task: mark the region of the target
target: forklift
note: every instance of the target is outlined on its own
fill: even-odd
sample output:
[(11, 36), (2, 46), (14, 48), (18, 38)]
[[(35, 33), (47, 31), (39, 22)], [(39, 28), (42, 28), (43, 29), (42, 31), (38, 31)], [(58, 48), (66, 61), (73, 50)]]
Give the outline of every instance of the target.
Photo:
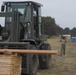
[[(19, 49), (19, 50), (23, 49), (25, 50), (30, 49), (31, 51), (34, 50), (51, 50), (51, 46), (50, 45), (47, 41), (48, 36), (47, 35), (43, 35), (41, 32), (41, 8), (43, 5), (39, 3), (31, 1), (27, 1), (15, 2), (7, 1), (9, 2), (3, 2), (1, 9), (0, 16), (0, 17), (4, 17), (5, 19), (5, 23), (4, 27), (2, 27), (3, 25), (0, 26), (0, 30), (1, 28), (0, 33), (1, 38), (0, 41), (0, 49), (10, 49), (8, 50), (13, 49), (13, 50), (15, 49)], [(48, 69), (50, 67), (51, 63), (50, 60), (51, 62), (51, 55), (46, 54), (42, 55), (44, 54), (17, 54), (22, 56), (22, 60), (21, 75), (37, 75), (37, 70), (38, 68), (43, 69)], [(0, 54), (2, 54), (1, 52)]]

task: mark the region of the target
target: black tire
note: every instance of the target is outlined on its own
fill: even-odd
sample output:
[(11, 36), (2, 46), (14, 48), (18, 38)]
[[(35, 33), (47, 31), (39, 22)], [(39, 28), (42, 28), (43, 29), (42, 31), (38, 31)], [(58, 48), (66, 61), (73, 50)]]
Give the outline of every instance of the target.
[[(40, 69), (48, 69), (51, 65), (51, 55), (46, 54), (44, 55), (40, 55), (39, 60), (39, 65)], [(48, 44), (45, 43), (41, 45), (40, 49), (45, 50), (51, 50), (51, 46)]]
[[(29, 75), (37, 75), (38, 65), (39, 67), (38, 63), (39, 65), (38, 54), (30, 54), (29, 57)], [(32, 46), (31, 44), (30, 49), (34, 49), (33, 50), (37, 48), (33, 45)]]

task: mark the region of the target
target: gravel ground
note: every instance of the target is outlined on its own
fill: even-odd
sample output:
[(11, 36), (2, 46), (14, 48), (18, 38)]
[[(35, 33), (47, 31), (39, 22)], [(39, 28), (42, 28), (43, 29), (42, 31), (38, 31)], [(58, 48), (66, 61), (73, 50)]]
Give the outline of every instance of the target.
[(59, 51), (58, 52), (58, 54), (56, 55), (52, 55), (51, 67), (47, 70), (38, 70), (38, 75), (76, 75), (76, 43), (74, 42), (75, 43), (71, 42), (67, 42), (66, 45), (66, 54), (62, 56), (60, 56), (60, 45), (61, 47), (60, 43), (61, 44), (58, 37), (56, 40), (56, 38), (54, 39), (50, 39), (48, 40), (52, 47), (52, 49)]

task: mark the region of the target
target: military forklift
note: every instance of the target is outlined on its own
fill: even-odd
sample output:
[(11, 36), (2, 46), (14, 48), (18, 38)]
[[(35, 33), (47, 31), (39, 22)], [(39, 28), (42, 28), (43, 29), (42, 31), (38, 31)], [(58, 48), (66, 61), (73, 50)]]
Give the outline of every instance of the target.
[[(42, 35), (41, 30), (41, 10), (42, 4), (31, 1), (12, 2), (8, 1), (10, 2), (3, 2), (1, 9), (0, 16), (0, 17), (4, 17), (5, 19), (5, 23), (4, 27), (2, 27), (3, 25), (0, 26), (0, 30), (1, 28), (0, 33), (1, 33), (0, 36), (1, 36), (0, 41), (0, 49), (19, 49), (19, 50), (23, 49), (25, 50), (30, 49), (32, 52), (32, 49), (35, 50), (33, 49), (38, 50), (51, 50), (51, 46), (48, 44), (47, 39), (48, 36), (46, 35)], [(51, 59), (51, 55), (45, 54), (44, 55), (40, 54), (17, 54), (22, 56), (22, 62), (21, 75), (35, 75), (37, 74), (37, 70), (38, 68), (43, 69), (47, 69), (49, 68), (51, 63), (50, 64)]]

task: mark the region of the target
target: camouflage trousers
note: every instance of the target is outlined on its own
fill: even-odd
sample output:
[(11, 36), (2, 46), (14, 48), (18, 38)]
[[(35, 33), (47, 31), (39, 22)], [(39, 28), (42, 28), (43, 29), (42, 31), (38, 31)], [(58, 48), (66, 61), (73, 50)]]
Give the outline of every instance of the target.
[(64, 55), (65, 55), (66, 45), (65, 44), (61, 44), (61, 56)]

